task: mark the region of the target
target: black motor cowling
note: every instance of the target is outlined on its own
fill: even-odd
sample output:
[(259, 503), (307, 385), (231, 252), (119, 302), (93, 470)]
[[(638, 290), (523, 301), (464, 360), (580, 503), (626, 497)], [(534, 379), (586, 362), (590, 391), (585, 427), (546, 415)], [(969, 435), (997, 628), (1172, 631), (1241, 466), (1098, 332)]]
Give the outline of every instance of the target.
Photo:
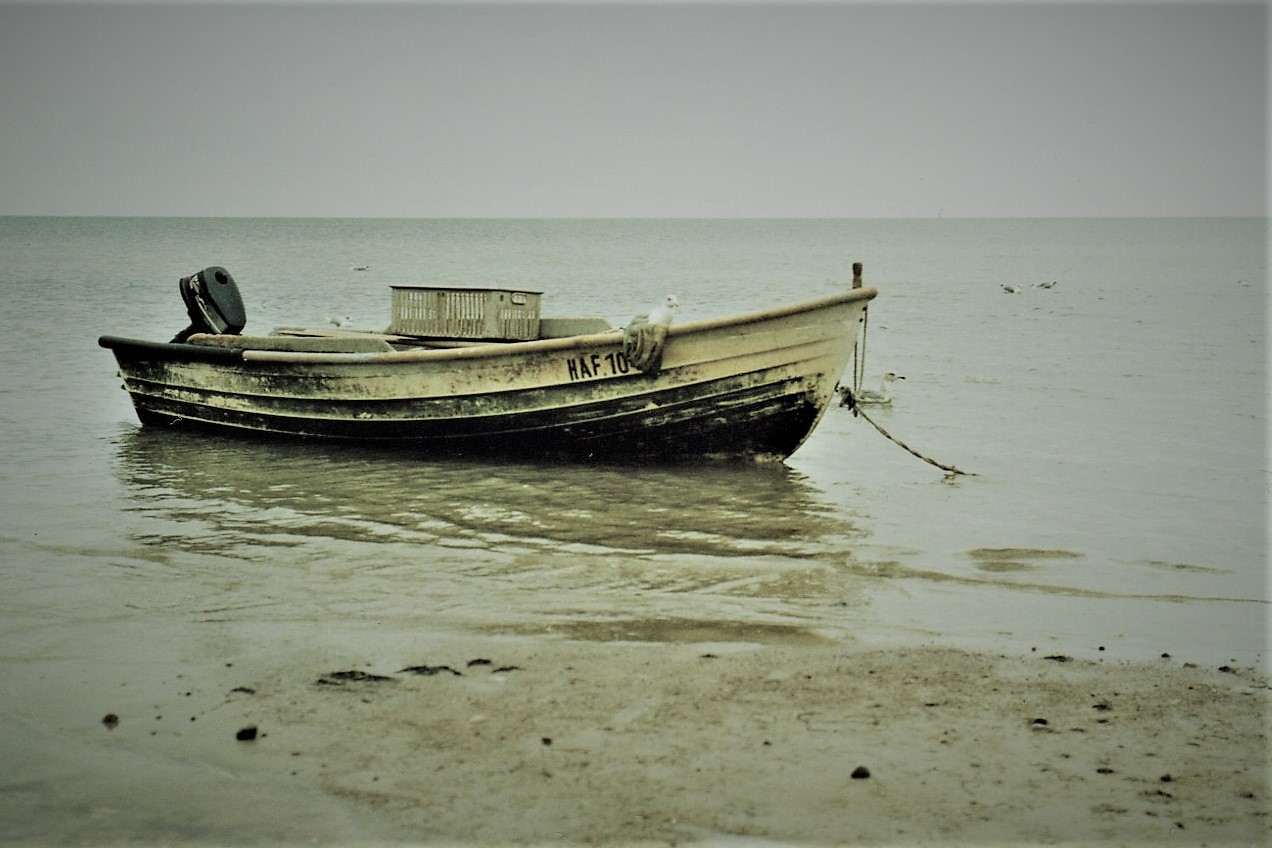
[(233, 278), (224, 267), (212, 266), (179, 280), (179, 289), (192, 324), (174, 338), (172, 342), (183, 342), (196, 333), (238, 335), (246, 324), (245, 307)]

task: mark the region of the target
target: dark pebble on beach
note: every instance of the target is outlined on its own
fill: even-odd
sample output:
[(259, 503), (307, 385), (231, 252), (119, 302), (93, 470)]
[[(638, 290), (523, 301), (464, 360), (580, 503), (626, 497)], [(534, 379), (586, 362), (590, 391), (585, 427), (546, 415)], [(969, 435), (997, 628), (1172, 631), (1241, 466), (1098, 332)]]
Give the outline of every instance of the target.
[(109, 713), (103, 717), (102, 722), (108, 729), (113, 729), (119, 725), (119, 717), (113, 713)]
[(851, 779), (868, 779), (871, 775), (870, 771), (865, 766), (857, 766), (851, 774)]
[(316, 682), (320, 685), (342, 685), (347, 682), (381, 682), (394, 680), (393, 678), (381, 675), (372, 674), (356, 670), (351, 670), (330, 673), (321, 678)]
[(432, 666), (426, 665), (420, 665), (402, 669), (397, 673), (412, 673), (425, 676), (433, 676), (444, 672), (449, 673), (454, 676), (463, 676), (462, 673), (447, 665)]
[(235, 739), (239, 741), (252, 741), (258, 738), (258, 730), (256, 726), (248, 726), (237, 731)]

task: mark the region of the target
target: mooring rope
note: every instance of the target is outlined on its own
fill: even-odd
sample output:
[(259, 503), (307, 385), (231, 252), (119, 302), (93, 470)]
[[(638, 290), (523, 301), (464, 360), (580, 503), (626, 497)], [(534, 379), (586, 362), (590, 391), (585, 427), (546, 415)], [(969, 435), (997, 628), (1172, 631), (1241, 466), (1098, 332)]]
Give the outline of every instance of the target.
[(861, 325), (859, 341), (854, 347), (853, 384), (852, 389), (854, 397), (860, 395), (864, 379), (865, 365), (866, 337), (868, 326), (868, 306), (864, 306), (860, 321)]
[(869, 423), (884, 436), (916, 457), (953, 475), (978, 476), (973, 472), (968, 472), (951, 465), (941, 463), (921, 453), (894, 436), (869, 416), (855, 401), (855, 397), (850, 396), (848, 404), (854, 416), (859, 415)]
[[(853, 367), (852, 392), (855, 397), (860, 395), (864, 378), (866, 338), (868, 323), (868, 304), (864, 304), (859, 322), (860, 326), (860, 332), (858, 338), (854, 344), (853, 357)], [(864, 268), (862, 262), (854, 262), (852, 266), (853, 277), (852, 282), (852, 289), (858, 289), (863, 287), (863, 276)]]

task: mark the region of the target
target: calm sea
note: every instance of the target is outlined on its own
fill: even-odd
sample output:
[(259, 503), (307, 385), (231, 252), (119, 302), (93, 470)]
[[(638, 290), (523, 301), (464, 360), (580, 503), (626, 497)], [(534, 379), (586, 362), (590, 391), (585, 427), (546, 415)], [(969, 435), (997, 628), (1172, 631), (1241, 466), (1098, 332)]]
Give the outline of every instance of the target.
[[(699, 637), (723, 642), (810, 632), (856, 644), (915, 642), (1117, 659), (1175, 658), (1202, 663), (1267, 663), (1267, 219), (698, 221), (694, 220), (332, 220), (0, 218), (1, 393), (0, 618), (5, 710), (34, 716), (51, 703), (89, 695), (100, 664), (200, 663), (214, 645), (286, 659), (288, 646), (321, 642), (352, 657), (375, 657), (387, 632), (554, 633), (577, 638), (652, 640)], [(910, 455), (846, 409), (832, 408), (808, 443), (785, 464), (622, 468), (458, 460), (310, 444), (275, 444), (140, 429), (99, 333), (167, 339), (187, 324), (176, 279), (212, 264), (225, 265), (240, 283), (252, 332), (348, 315), (361, 327), (386, 326), (391, 283), (492, 286), (542, 290), (545, 315), (602, 315), (617, 324), (675, 292), (682, 321), (813, 297), (848, 287), (854, 260), (881, 293), (871, 307), (865, 360), (868, 384), (890, 369), (906, 376), (873, 420), (921, 453), (977, 474), (953, 478)]]

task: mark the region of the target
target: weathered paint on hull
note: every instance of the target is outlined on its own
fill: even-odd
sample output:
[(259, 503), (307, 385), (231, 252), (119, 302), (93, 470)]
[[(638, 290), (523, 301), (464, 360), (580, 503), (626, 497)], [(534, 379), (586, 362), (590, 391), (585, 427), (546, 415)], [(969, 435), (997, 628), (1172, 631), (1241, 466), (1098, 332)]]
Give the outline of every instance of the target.
[(672, 327), (658, 375), (640, 374), (623, 359), (618, 334), (445, 351), (409, 351), (390, 354), (335, 354), (204, 351), (189, 346), (147, 345), (106, 338), (101, 342), (114, 350), (127, 388), (143, 424), (216, 427), (278, 437), (336, 439), (407, 445), (437, 455), (492, 453), (519, 456), (569, 455), (596, 458), (650, 458), (725, 455), (786, 457), (802, 444), (825, 411), (854, 344), (858, 319), (874, 290), (858, 290), (852, 294), (761, 313)]
[(600, 404), (575, 410), (567, 423), (554, 415), (527, 413), (484, 416), (480, 421), (417, 420), (311, 421), (300, 424), (274, 416), (190, 404), (157, 397), (137, 409), (142, 422), (149, 425), (230, 428), (263, 435), (414, 445), (426, 453), (461, 455), (493, 453), (522, 456), (572, 455), (594, 457), (748, 455), (786, 457), (800, 445), (820, 417), (821, 408), (800, 380), (784, 384), (722, 391), (708, 399), (697, 396), (679, 399), (674, 391), (652, 395), (635, 409), (631, 403)]

